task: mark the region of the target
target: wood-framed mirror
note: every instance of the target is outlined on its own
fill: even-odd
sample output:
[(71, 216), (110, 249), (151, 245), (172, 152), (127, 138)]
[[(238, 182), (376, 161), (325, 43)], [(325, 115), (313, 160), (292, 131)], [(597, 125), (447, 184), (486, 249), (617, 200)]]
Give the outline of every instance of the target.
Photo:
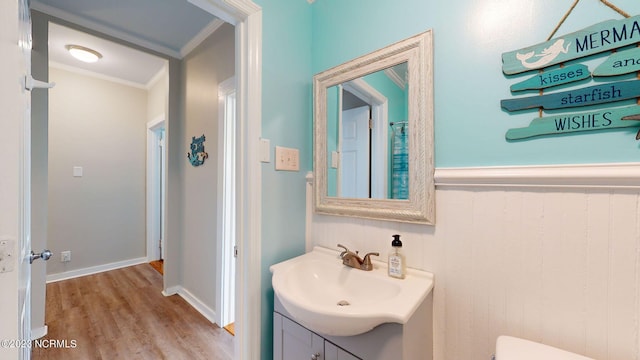
[(314, 111), (314, 207), (316, 213), (426, 224), (435, 224), (433, 122), (433, 79), (432, 32), (429, 30), (317, 74), (313, 77)]

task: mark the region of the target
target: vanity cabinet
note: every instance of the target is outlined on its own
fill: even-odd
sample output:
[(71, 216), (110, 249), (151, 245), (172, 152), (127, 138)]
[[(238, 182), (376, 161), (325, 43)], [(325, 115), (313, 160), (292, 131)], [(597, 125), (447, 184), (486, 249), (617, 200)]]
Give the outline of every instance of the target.
[(283, 306), (278, 297), (274, 295), (274, 360), (356, 360), (360, 359), (375, 360), (401, 359), (406, 360), (433, 360), (433, 330), (432, 311), (433, 297), (431, 293), (419, 306), (406, 324), (390, 323), (385, 323), (376, 327), (370, 331), (356, 336), (336, 336), (320, 335), (308, 329), (296, 322)]
[(274, 312), (274, 360), (304, 360), (308, 359), (315, 360), (362, 360), (354, 356), (345, 350), (328, 341), (319, 335), (314, 333), (281, 314)]

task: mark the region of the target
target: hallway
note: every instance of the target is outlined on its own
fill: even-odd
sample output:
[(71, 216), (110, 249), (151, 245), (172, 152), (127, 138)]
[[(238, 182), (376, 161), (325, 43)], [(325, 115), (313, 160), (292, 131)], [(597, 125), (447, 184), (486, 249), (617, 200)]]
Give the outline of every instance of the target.
[(41, 339), (40, 345), (49, 348), (37, 347), (38, 343), (34, 341), (33, 360), (58, 359), (218, 359), (222, 360), (233, 359), (233, 337), (216, 325), (212, 324), (178, 295), (166, 297), (162, 295), (162, 276), (147, 263), (88, 276), (47, 284), (46, 315), (48, 335)]

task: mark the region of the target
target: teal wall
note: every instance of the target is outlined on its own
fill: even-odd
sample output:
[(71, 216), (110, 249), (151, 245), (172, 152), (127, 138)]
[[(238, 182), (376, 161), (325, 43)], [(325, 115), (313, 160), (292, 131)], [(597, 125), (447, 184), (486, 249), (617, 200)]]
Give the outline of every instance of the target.
[[(271, 147), (270, 151), (272, 162), (262, 164), (262, 289), (261, 293), (262, 319), (261, 359), (272, 359), (273, 294), (269, 266), (305, 252), (305, 202), (306, 173), (311, 170), (312, 129), (311, 118), (311, 81), (312, 77), (311, 64), (311, 7), (305, 0), (259, 0), (255, 2), (263, 8), (263, 20), (262, 137), (270, 140)], [(300, 149), (300, 172), (275, 171), (273, 159), (275, 145)]]
[[(312, 5), (303, 0), (255, 0), (263, 9), (263, 91), (262, 136), (271, 140), (271, 156), (275, 145), (300, 148), (300, 172), (275, 172), (273, 163), (263, 164), (262, 171), (262, 359), (272, 359), (272, 325), (273, 295), (269, 265), (304, 253), (305, 189), (305, 174), (312, 169), (312, 76), (319, 72), (426, 30), (434, 30), (435, 132), (436, 163), (437, 167), (583, 163), (634, 162), (640, 158), (640, 143), (634, 140), (635, 130), (619, 130), (550, 137), (511, 143), (505, 141), (504, 134), (509, 128), (526, 126), (537, 114), (529, 112), (512, 115), (502, 111), (499, 104), (501, 99), (510, 98), (509, 86), (516, 81), (504, 77), (501, 70), (501, 54), (544, 41), (574, 0), (541, 0), (531, 1), (473, 0), (445, 1), (405, 0), (401, 2), (385, 0), (316, 0)], [(620, 19), (619, 15), (595, 0), (580, 2), (557, 35), (569, 33), (607, 19)], [(640, 13), (640, 2), (636, 0), (616, 0), (616, 5), (634, 15)]]
[[(526, 141), (507, 142), (503, 136), (509, 128), (525, 126), (538, 115), (536, 111), (508, 114), (500, 109), (500, 100), (510, 98), (509, 86), (517, 81), (505, 77), (501, 70), (501, 53), (544, 42), (558, 22), (573, 3), (573, 0), (543, 0), (531, 1), (475, 0), (444, 1), (405, 0), (400, 3), (383, 0), (318, 0), (313, 3), (313, 28), (312, 69), (316, 73), (428, 29), (433, 29), (434, 41), (435, 150), (437, 167), (546, 164), (632, 162), (640, 160), (640, 142), (635, 141), (636, 129), (587, 132), (573, 135), (553, 136)], [(556, 35), (569, 33), (607, 19), (621, 19), (620, 15), (595, 0), (580, 2)], [(618, 0), (614, 4), (633, 15), (640, 13), (640, 3), (636, 0)]]

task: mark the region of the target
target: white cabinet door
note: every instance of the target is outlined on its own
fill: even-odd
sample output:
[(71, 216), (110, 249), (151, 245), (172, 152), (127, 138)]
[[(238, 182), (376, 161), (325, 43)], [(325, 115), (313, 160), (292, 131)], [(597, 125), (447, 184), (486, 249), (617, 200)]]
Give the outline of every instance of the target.
[(325, 344), (324, 348), (325, 352), (325, 356), (324, 360), (362, 360), (331, 343), (325, 340)]
[(324, 339), (316, 334), (285, 317), (277, 313), (274, 313), (274, 360), (324, 360)]

